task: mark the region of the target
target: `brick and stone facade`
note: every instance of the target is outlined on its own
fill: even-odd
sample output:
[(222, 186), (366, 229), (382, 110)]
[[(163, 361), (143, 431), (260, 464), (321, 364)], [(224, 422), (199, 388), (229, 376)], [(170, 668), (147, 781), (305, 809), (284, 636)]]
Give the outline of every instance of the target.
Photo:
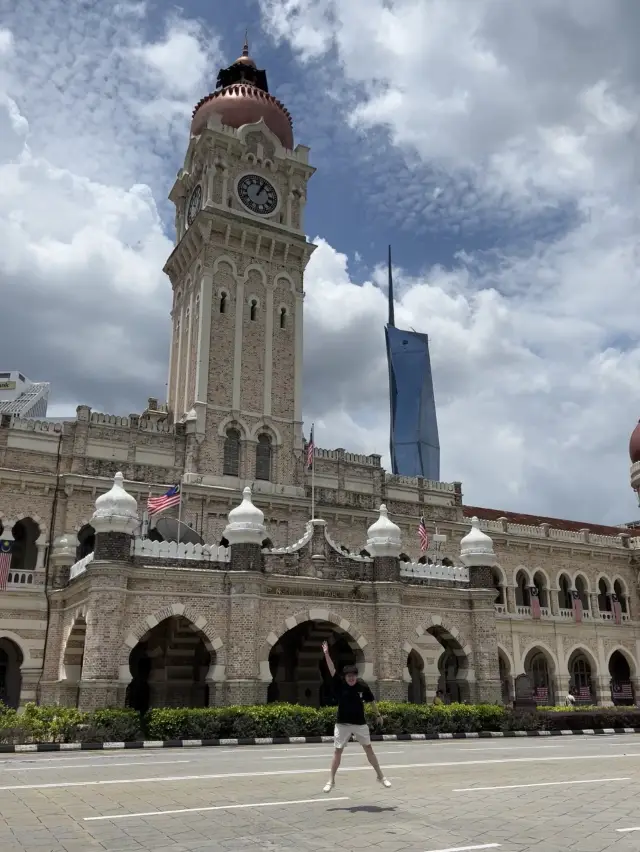
[[(340, 658), (355, 658), (380, 697), (429, 701), (438, 686), (464, 699), (512, 700), (515, 676), (528, 672), (538, 700), (564, 701), (570, 682), (589, 700), (604, 704), (637, 691), (640, 633), (635, 530), (574, 523), (464, 506), (461, 484), (393, 476), (383, 469), (380, 456), (315, 448), (315, 520), (311, 522), (311, 477), (306, 467), (302, 415), (303, 279), (313, 247), (305, 237), (303, 215), (312, 168), (306, 146), (288, 150), (262, 119), (235, 129), (212, 116), (190, 144), (170, 197), (176, 207), (176, 245), (165, 267), (173, 294), (168, 401), (149, 400), (145, 411), (124, 416), (99, 413), (82, 404), (68, 422), (0, 416), (0, 525), (13, 554), (6, 589), (0, 591), (0, 696), (14, 705), (36, 699), (88, 707), (116, 703), (221, 703), (285, 698), (311, 703), (324, 699), (318, 647), (328, 637)], [(118, 472), (118, 486), (139, 506), (182, 481), (181, 519), (191, 528), (191, 545), (165, 541), (153, 523), (134, 527), (129, 514), (106, 525), (96, 499), (109, 493)], [(278, 201), (269, 215), (252, 212), (239, 198), (238, 179), (254, 173), (274, 186)], [(229, 518), (248, 485), (263, 519), (247, 540)], [(416, 531), (420, 518), (446, 538), (421, 557)], [(195, 191), (203, 200), (192, 217), (187, 212)], [(471, 516), (480, 518), (465, 546)]]

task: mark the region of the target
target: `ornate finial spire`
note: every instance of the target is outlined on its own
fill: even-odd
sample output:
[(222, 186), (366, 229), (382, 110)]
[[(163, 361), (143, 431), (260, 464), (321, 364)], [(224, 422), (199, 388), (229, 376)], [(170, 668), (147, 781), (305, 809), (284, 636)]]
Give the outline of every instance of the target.
[(248, 57), (249, 55), (248, 33), (248, 29), (246, 29), (245, 32), (245, 36), (242, 54), (242, 56)]

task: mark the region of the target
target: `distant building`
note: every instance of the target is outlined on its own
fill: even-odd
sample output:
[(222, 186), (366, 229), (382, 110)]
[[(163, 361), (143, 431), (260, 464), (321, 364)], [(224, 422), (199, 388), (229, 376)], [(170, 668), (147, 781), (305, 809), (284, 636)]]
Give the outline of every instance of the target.
[(440, 450), (436, 411), (427, 335), (413, 331), (401, 330), (395, 327), (391, 262), (391, 254), (389, 250), (389, 316), (385, 331), (389, 376), (390, 412), (390, 450), (392, 474), (407, 477), (421, 477), (434, 481), (440, 481)]
[(45, 382), (33, 382), (18, 371), (5, 371), (0, 373), (0, 414), (14, 415), (24, 418), (46, 418), (50, 384)]

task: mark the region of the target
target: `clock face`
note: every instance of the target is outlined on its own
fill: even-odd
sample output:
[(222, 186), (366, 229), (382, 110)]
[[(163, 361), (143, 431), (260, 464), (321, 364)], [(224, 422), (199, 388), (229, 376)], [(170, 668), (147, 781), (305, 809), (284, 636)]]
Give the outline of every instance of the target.
[(253, 174), (249, 174), (240, 178), (237, 189), (240, 200), (251, 212), (262, 215), (268, 215), (274, 212), (278, 203), (278, 197), (277, 192), (273, 185), (263, 177)]
[(199, 183), (194, 189), (189, 200), (187, 212), (187, 221), (188, 225), (191, 225), (200, 209), (202, 201), (202, 188)]

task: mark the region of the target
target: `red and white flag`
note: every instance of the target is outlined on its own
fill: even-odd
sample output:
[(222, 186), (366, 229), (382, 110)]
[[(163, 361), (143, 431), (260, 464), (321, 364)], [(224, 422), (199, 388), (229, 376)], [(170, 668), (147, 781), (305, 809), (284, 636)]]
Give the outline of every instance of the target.
[(615, 623), (619, 625), (622, 623), (622, 612), (620, 600), (616, 594), (612, 594), (611, 597), (612, 607), (614, 618)]
[(420, 542), (420, 546), (421, 552), (425, 552), (428, 548), (430, 539), (426, 527), (425, 523), (424, 516), (422, 516), (418, 528), (418, 534)]
[(12, 549), (13, 541), (4, 539), (0, 541), (0, 590), (6, 590), (12, 555)]
[(306, 450), (306, 466), (309, 471), (313, 468), (313, 463), (315, 451), (314, 434), (314, 425), (312, 425), (310, 434), (310, 438)]
[(576, 623), (582, 623), (582, 615), (583, 611), (582, 602), (578, 591), (574, 589), (571, 594), (572, 594), (573, 605), (574, 615)]
[(167, 509), (180, 504), (181, 500), (181, 487), (179, 484), (172, 487), (164, 494), (159, 497), (148, 497), (147, 504), (147, 511), (150, 516), (156, 514), (163, 512)]
[(541, 611), (539, 593), (537, 586), (533, 585), (530, 589), (530, 594), (531, 612), (532, 618), (537, 619), (541, 619)]

